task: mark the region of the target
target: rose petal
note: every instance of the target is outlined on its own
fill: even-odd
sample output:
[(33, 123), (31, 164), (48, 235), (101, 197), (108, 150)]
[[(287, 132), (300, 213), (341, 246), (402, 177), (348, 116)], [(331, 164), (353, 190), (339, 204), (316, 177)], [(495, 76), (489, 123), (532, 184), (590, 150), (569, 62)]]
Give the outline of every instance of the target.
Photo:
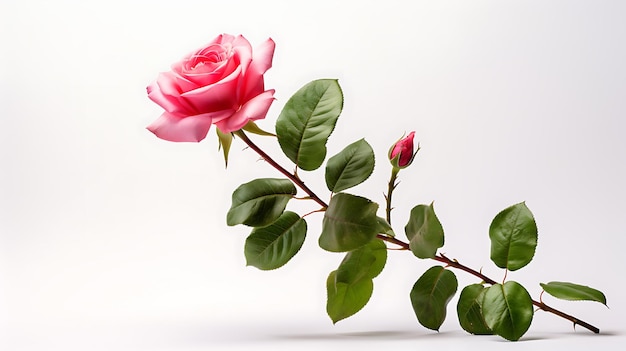
[(265, 42), (255, 49), (253, 57), (253, 63), (250, 65), (254, 67), (255, 70), (262, 74), (272, 67), (273, 56), (275, 49), (275, 42), (269, 37)]
[(181, 93), (183, 93), (197, 88), (198, 86), (197, 84), (191, 81), (187, 78), (179, 75), (179, 74), (172, 73), (172, 76), (176, 79), (176, 83), (179, 87)]
[(241, 35), (239, 35), (231, 42), (234, 53), (237, 55), (240, 61), (239, 63), (244, 66), (247, 67), (252, 59), (253, 61), (253, 56), (252, 47), (248, 40)]
[(230, 111), (222, 111), (215, 113), (210, 113), (184, 117), (185, 116), (176, 115), (165, 111), (160, 117), (146, 128), (160, 138), (168, 141), (179, 142), (198, 142), (204, 139), (209, 131), (214, 117), (222, 117), (234, 113), (231, 109)]
[(206, 72), (199, 70), (186, 71), (183, 73), (183, 77), (193, 83), (196, 87), (209, 85), (217, 83), (221, 80), (237, 71), (240, 67), (238, 60), (231, 58), (229, 60), (219, 63), (221, 64), (212, 71)]
[(255, 96), (264, 91), (264, 79), (263, 75), (272, 65), (272, 60), (275, 48), (275, 44), (272, 39), (268, 39), (255, 51), (253, 60), (248, 69), (245, 75), (245, 82), (243, 83), (243, 87), (241, 95), (243, 100), (247, 100), (254, 96)]
[(216, 84), (205, 86), (199, 88), (185, 93), (181, 95), (184, 98), (199, 111), (206, 112), (223, 110), (227, 109), (231, 109), (238, 105), (237, 101), (238, 97), (237, 89), (240, 84), (239, 74), (241, 70), (239, 68), (230, 76), (222, 80)]
[(245, 103), (241, 108), (230, 117), (214, 123), (222, 132), (227, 133), (239, 130), (245, 126), (250, 120), (254, 120), (263, 119), (266, 115), (272, 103), (275, 99), (273, 95), (275, 91), (273, 89), (264, 92)]
[(156, 81), (152, 83), (147, 87), (148, 97), (167, 111), (173, 113), (181, 113), (186, 115), (195, 114), (198, 112), (183, 98), (180, 97), (179, 90), (175, 76), (177, 76), (171, 72), (167, 72), (163, 73), (160, 73)]
[(178, 105), (170, 97), (164, 96), (158, 85), (156, 81), (147, 86), (147, 91), (148, 97), (154, 102), (160, 106), (164, 109), (168, 111), (174, 111)]
[(178, 103), (177, 99), (173, 98), (174, 97), (164, 95), (156, 82), (150, 84), (147, 88), (148, 96), (149, 98), (160, 106), (165, 110), (174, 113), (182, 112), (180, 108), (180, 104)]
[(218, 43), (223, 45), (225, 43), (231, 43), (236, 39), (234, 35), (233, 35), (225, 33), (219, 35), (214, 39), (213, 43)]
[(184, 59), (173, 64), (172, 64), (171, 68), (175, 71), (176, 71), (182, 67), (182, 65), (186, 60), (188, 58), (193, 56), (206, 48), (216, 44), (221, 46), (224, 36), (231, 36), (232, 38), (232, 35), (224, 34), (220, 34), (207, 43), (207, 44), (200, 49), (197, 49), (183, 56), (186, 59)]

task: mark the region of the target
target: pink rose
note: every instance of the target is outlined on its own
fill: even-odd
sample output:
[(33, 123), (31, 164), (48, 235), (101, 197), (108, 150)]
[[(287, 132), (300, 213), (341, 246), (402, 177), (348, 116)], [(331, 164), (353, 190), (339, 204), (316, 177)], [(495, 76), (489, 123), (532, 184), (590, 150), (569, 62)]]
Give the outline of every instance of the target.
[(389, 158), (392, 163), (393, 167), (404, 168), (408, 166), (412, 163), (416, 152), (414, 152), (414, 143), (413, 141), (415, 133), (413, 130), (409, 135), (404, 138), (402, 138), (394, 144), (391, 148), (389, 152)]
[(224, 134), (239, 130), (250, 121), (264, 118), (274, 100), (274, 89), (265, 90), (263, 74), (271, 67), (275, 44), (270, 38), (253, 52), (250, 43), (241, 35), (237, 37), (222, 33), (206, 46), (192, 53), (180, 61), (172, 65), (170, 72), (160, 73), (156, 81), (147, 87), (148, 97), (165, 110), (159, 118), (146, 128), (162, 139), (179, 142), (187, 141), (199, 142), (205, 138), (212, 124), (216, 125)]

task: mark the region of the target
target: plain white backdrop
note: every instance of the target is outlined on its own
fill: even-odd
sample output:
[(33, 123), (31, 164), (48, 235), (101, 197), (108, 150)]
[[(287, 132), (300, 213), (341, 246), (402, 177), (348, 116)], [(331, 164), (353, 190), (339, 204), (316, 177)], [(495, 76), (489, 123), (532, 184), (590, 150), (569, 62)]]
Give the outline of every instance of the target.
[[(4, 350), (126, 350), (302, 349), (323, 347), (481, 349), (591, 348), (614, 349), (624, 342), (625, 235), (623, 223), (626, 193), (626, 66), (626, 5), (620, 1), (240, 1), (4, 1), (0, 5), (0, 347)], [(536, 216), (540, 232), (539, 246), (533, 263), (508, 277), (526, 285), (535, 299), (541, 291), (538, 282), (561, 280), (590, 285), (606, 292), (610, 309), (594, 303), (568, 303), (545, 297), (545, 301), (602, 328), (604, 334), (597, 336), (552, 315), (538, 312), (528, 334), (517, 344), (506, 344), (496, 337), (473, 337), (460, 330), (451, 301), (449, 318), (438, 333), (421, 328), (411, 310), (408, 293), (416, 278), (435, 262), (419, 261), (407, 252), (391, 251), (386, 269), (375, 281), (375, 292), (368, 306), (357, 315), (334, 326), (325, 314), (325, 278), (341, 261), (341, 255), (324, 252), (316, 246), (321, 216), (309, 216), (309, 236), (300, 254), (280, 270), (265, 272), (244, 265), (243, 246), (248, 228), (225, 226), (231, 191), (255, 177), (279, 176), (241, 143), (234, 145), (226, 171), (213, 132), (200, 144), (175, 144), (157, 139), (144, 128), (160, 114), (160, 108), (146, 98), (145, 87), (172, 63), (221, 33), (243, 34), (254, 46), (271, 36), (277, 43), (273, 67), (266, 75), (266, 86), (277, 90), (277, 99), (261, 127), (271, 130), (283, 104), (301, 86), (316, 78), (338, 78), (345, 94), (345, 108), (328, 146), (331, 155), (363, 136), (375, 149), (378, 162), (374, 176), (352, 191), (382, 203), (389, 170), (385, 155), (389, 145), (412, 129), (423, 147), (412, 167), (401, 173), (401, 183), (395, 195), (394, 227), (400, 234), (412, 206), (433, 201), (447, 235), (443, 252), (499, 280), (503, 275), (489, 260), (488, 224), (499, 210), (524, 200)], [(302, 174), (308, 185), (326, 197), (322, 171)], [(260, 144), (287, 166), (273, 139), (257, 139)], [(461, 287), (476, 279), (457, 271)]]

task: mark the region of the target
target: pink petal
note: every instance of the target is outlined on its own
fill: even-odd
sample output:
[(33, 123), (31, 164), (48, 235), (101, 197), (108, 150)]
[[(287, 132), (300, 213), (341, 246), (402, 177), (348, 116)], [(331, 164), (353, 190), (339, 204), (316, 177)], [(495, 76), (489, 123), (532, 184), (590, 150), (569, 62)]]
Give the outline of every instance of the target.
[(180, 142), (198, 142), (204, 139), (210, 129), (214, 115), (221, 117), (222, 114), (232, 114), (233, 111), (221, 111), (214, 114), (204, 114), (185, 117), (173, 114), (165, 111), (160, 117), (146, 128), (154, 133), (158, 137), (167, 141)]
[(191, 81), (186, 77), (184, 77), (178, 74), (172, 73), (172, 75), (175, 79), (181, 93), (191, 90), (195, 89), (198, 85), (195, 83)]
[(253, 58), (252, 47), (248, 40), (241, 35), (238, 35), (232, 42), (233, 49), (235, 53), (239, 59), (241, 64), (247, 67)]
[(240, 83), (239, 74), (240, 70), (238, 69), (234, 74), (226, 78), (215, 84), (200, 87), (200, 88), (186, 92), (181, 96), (184, 98), (199, 111), (215, 111), (233, 108), (237, 103), (238, 97), (237, 90)]
[(226, 42), (227, 43), (231, 43), (236, 40), (235, 36), (234, 36), (230, 34), (224, 33), (219, 35), (210, 43), (218, 43), (221, 45), (222, 45)]
[(177, 109), (178, 105), (175, 100), (168, 97), (163, 94), (158, 85), (157, 82), (152, 82), (147, 88), (148, 97), (154, 102), (160, 106), (167, 111), (174, 111)]
[(275, 49), (275, 43), (270, 37), (262, 44), (255, 49), (253, 56), (253, 61), (252, 66), (254, 66), (254, 69), (261, 73), (265, 73), (269, 69), (272, 67), (273, 56)]
[(275, 91), (273, 89), (264, 92), (261, 94), (250, 100), (246, 103), (234, 114), (230, 117), (214, 123), (222, 132), (227, 133), (239, 130), (245, 126), (250, 120), (254, 120), (263, 119), (266, 115), (272, 103), (275, 99), (273, 95)]
[(193, 107), (182, 98), (181, 99), (175, 79), (175, 75), (169, 72), (159, 74), (157, 81), (152, 83), (147, 87), (148, 97), (167, 111), (173, 113), (183, 113), (188, 114), (195, 113)]
[(245, 73), (245, 81), (243, 85), (242, 97), (245, 101), (261, 93), (264, 89), (264, 79), (263, 74), (272, 66), (272, 62), (275, 46), (273, 39), (269, 39), (260, 46), (257, 49), (254, 53), (254, 57), (252, 62)]

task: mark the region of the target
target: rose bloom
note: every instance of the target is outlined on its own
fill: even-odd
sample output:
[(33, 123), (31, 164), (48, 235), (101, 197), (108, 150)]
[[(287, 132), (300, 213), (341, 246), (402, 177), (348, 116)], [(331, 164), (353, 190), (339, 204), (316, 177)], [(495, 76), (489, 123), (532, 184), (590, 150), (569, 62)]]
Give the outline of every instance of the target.
[(389, 154), (389, 159), (393, 162), (396, 157), (398, 157), (397, 162), (397, 166), (401, 168), (406, 167), (411, 164), (415, 155), (414, 152), (414, 143), (413, 141), (415, 133), (413, 130), (409, 135), (395, 143), (392, 147)]
[(218, 36), (206, 46), (192, 53), (173, 65), (170, 72), (160, 73), (156, 81), (147, 87), (148, 97), (165, 110), (159, 118), (146, 128), (158, 137), (169, 141), (184, 142), (198, 142), (204, 139), (213, 123), (225, 134), (241, 129), (250, 121), (261, 119), (265, 117), (274, 99), (274, 89), (265, 90), (263, 74), (271, 67), (275, 44), (272, 39), (268, 39), (253, 52), (251, 45), (244, 37), (224, 34)]

